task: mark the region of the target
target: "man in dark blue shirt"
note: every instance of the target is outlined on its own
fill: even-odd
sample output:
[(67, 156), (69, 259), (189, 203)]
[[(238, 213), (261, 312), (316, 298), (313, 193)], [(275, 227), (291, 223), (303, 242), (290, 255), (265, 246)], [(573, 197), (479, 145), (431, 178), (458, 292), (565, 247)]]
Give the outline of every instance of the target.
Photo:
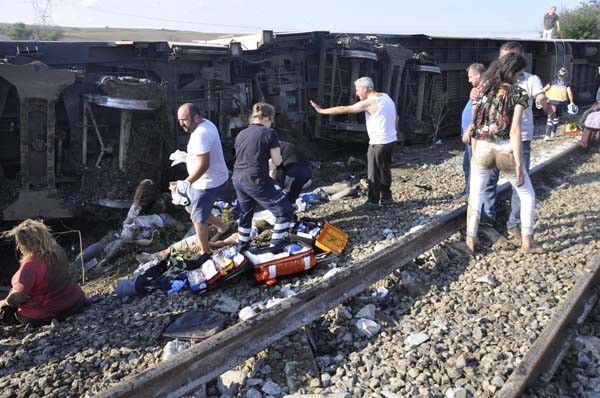
[(310, 164), (296, 145), (285, 141), (280, 141), (282, 164), (274, 170), (271, 170), (271, 176), (282, 188), (287, 194), (288, 200), (293, 204), (299, 196), (303, 186), (309, 181), (312, 176), (312, 172)]

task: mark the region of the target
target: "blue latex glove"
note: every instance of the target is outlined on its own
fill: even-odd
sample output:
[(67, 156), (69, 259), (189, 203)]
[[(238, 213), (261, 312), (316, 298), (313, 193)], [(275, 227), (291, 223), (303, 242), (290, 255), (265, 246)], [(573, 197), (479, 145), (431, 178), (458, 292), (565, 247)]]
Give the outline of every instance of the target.
[(183, 289), (185, 286), (187, 282), (186, 280), (175, 280), (171, 281), (171, 287), (169, 291), (167, 291), (167, 294), (169, 294), (177, 292)]

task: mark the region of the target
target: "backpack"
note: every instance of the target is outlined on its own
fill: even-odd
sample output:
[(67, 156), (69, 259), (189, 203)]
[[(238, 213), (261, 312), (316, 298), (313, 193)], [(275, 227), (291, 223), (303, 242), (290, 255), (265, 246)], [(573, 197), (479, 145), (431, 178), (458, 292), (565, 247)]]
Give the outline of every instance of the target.
[(584, 122), (586, 128), (593, 129), (600, 129), (600, 110), (592, 112), (586, 117), (585, 124)]

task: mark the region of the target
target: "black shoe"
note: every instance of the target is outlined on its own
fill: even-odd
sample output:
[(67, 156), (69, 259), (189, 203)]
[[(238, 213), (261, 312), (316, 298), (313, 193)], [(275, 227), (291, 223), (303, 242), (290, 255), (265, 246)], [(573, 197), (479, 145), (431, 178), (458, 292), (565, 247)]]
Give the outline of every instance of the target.
[(199, 268), (207, 261), (212, 258), (212, 253), (208, 252), (210, 253), (205, 253), (201, 254), (198, 258), (194, 259), (187, 260), (186, 263), (186, 268), (190, 270), (196, 269)]
[(360, 210), (378, 210), (380, 207), (379, 203), (369, 201), (369, 199), (362, 204), (356, 207), (355, 209)]
[(380, 201), (380, 206), (387, 206), (391, 205), (395, 203), (391, 196), (388, 198), (381, 198)]
[(484, 214), (481, 214), (480, 223), (481, 224), (487, 226), (493, 227), (495, 223), (495, 220)]
[(235, 245), (236, 250), (238, 253), (242, 253), (249, 250), (250, 248), (250, 244), (248, 243), (243, 243), (237, 242)]
[(223, 240), (230, 236), (235, 232), (236, 228), (236, 223), (229, 223), (226, 230), (222, 232), (218, 232), (211, 237), (210, 242), (222, 241)]
[(282, 248), (288, 244), (290, 243), (290, 241), (289, 237), (285, 237), (287, 238), (277, 239), (271, 240), (269, 245), (272, 249), (274, 247), (278, 247)]

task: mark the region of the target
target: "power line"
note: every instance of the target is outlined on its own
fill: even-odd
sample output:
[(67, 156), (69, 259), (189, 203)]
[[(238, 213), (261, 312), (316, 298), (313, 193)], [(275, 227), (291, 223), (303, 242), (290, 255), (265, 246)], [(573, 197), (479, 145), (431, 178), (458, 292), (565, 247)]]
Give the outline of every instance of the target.
[(151, 17), (115, 11), (103, 9), (95, 6), (89, 7), (89, 8), (102, 13), (117, 15), (142, 19), (154, 21), (167, 22), (199, 26), (197, 25), (202, 25), (218, 27), (236, 28), (256, 30), (262, 30), (266, 28), (259, 26), (239, 25), (210, 23), (206, 22), (196, 21), (176, 20), (172, 19), (164, 18)]
[(29, 0), (34, 10), (35, 16), (36, 24), (42, 27), (45, 27), (52, 24), (52, 0)]

